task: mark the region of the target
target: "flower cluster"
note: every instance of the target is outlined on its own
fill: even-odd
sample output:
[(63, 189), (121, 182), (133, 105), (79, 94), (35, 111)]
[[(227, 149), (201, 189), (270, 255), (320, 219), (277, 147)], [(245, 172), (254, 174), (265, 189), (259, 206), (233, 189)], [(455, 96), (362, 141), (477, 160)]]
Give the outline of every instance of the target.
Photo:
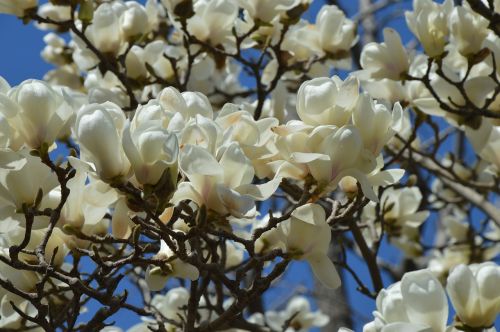
[[(427, 270), (422, 270), (406, 273), (400, 281), (381, 291), (377, 297), (377, 310), (373, 313), (375, 317), (374, 321), (364, 326), (363, 332), (382, 331), (455, 331), (477, 329), (488, 329), (493, 326), (495, 319), (500, 312), (500, 297), (496, 285), (500, 280), (500, 267), (493, 262), (469, 265), (459, 265), (453, 269), (446, 282), (446, 291), (432, 273)], [(448, 313), (448, 301), (445, 293), (447, 293), (456, 312), (454, 322), (447, 329)]]
[[(0, 76), (0, 330), (54, 330), (121, 331), (106, 324), (118, 310), (129, 310), (143, 319), (130, 332), (158, 329), (164, 331), (304, 331), (329, 324), (329, 317), (312, 307), (308, 298), (288, 294), (279, 307), (262, 306), (265, 293), (277, 284), (296, 261), (306, 264), (323, 289), (337, 289), (349, 272), (361, 292), (377, 301), (374, 321), (364, 326), (364, 331), (477, 331), (491, 328), (500, 310), (500, 268), (493, 262), (500, 252), (500, 213), (495, 201), (499, 193), (500, 147), (500, 51), (497, 1), (461, 3), (414, 0), (413, 10), (405, 13), (406, 23), (420, 46), (411, 52), (395, 29), (384, 28), (382, 42), (365, 40), (358, 35), (358, 23), (374, 13), (369, 9), (350, 19), (338, 5), (323, 5), (310, 22), (303, 18), (310, 8), (310, 0), (161, 0), (136, 1), (52, 0), (48, 2), (5, 0), (0, 2), (0, 13), (12, 14), (46, 32), (41, 58), (55, 67), (40, 80), (28, 79), (13, 87)], [(143, 296), (143, 307), (131, 303), (121, 281), (128, 276)], [(347, 251), (361, 257), (367, 266), (372, 287), (353, 268)], [(390, 265), (379, 251), (389, 243), (403, 253), (401, 263)], [(91, 302), (104, 306), (83, 324), (79, 316)], [(447, 293), (457, 314), (449, 327)], [(391, 276), (395, 284), (385, 289), (381, 269)], [(456, 138), (457, 147), (451, 147), (449, 137)], [(426, 236), (430, 228), (437, 236)], [(368, 23), (362, 33), (370, 34)]]

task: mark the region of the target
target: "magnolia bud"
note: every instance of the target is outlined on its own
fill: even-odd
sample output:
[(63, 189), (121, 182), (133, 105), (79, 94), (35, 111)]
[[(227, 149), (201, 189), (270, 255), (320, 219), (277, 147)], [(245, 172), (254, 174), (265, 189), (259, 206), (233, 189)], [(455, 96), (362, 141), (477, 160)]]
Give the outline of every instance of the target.
[(447, 290), (454, 307), (461, 322), (470, 327), (480, 327), (485, 328), (493, 325), (497, 316), (500, 312), (500, 289), (498, 286), (500, 282), (500, 267), (492, 262), (481, 263), (468, 266), (462, 264), (453, 269), (447, 280)]
[(126, 176), (129, 172), (130, 164), (125, 155), (121, 146), (121, 139), (125, 121), (125, 117), (122, 110), (116, 105), (110, 102), (102, 104), (92, 104), (84, 106), (78, 113), (75, 125), (75, 133), (78, 141), (82, 148), (82, 159), (93, 163), (98, 174), (104, 181), (109, 181)]

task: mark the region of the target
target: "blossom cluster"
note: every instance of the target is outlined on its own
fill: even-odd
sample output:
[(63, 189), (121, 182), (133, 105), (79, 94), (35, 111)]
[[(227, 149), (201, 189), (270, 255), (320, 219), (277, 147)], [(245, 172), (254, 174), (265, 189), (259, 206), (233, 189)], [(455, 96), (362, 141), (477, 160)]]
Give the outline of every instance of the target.
[[(108, 307), (109, 315), (89, 322), (94, 330), (119, 331), (103, 322), (122, 306), (141, 316), (142, 322), (127, 331), (136, 332), (161, 327), (167, 331), (305, 331), (328, 324), (329, 318), (301, 296), (290, 296), (283, 307), (249, 312), (244, 310), (272, 286), (294, 261), (304, 261), (324, 288), (335, 289), (343, 282), (331, 256), (331, 247), (350, 248), (368, 263), (373, 292), (356, 277), (360, 291), (376, 300), (375, 319), (363, 331), (473, 331), (491, 328), (500, 310), (500, 267), (491, 261), (500, 253), (500, 214), (489, 198), (498, 193), (500, 160), (500, 41), (488, 18), (474, 10), (474, 6), (416, 0), (405, 16), (407, 24), (423, 51), (405, 48), (397, 31), (387, 27), (383, 32), (384, 41), (367, 43), (359, 52), (359, 71), (332, 76), (332, 71), (351, 70), (354, 47), (359, 41), (357, 23), (335, 5), (323, 5), (313, 23), (301, 18), (311, 2), (306, 0), (148, 0), (143, 4), (133, 1), (54, 0), (41, 5), (35, 0), (0, 2), (0, 12), (14, 15), (47, 32), (41, 58), (55, 66), (42, 80), (29, 79), (15, 86), (0, 78), (0, 329), (50, 330), (54, 324), (53, 310), (72, 300), (75, 317), (85, 310), (86, 299), (93, 299)], [(400, 250), (405, 260), (423, 269), (414, 272), (392, 271), (403, 279), (384, 290), (377, 255), (384, 241)], [(433, 118), (442, 120), (476, 155), (472, 163), (461, 160), (463, 154), (441, 157), (437, 153), (444, 138)], [(138, 308), (126, 302), (127, 294), (115, 293), (124, 274), (136, 279), (147, 308)], [(421, 237), (432, 216), (438, 221), (445, 245), (427, 246)], [(432, 149), (418, 129), (427, 125), (434, 133)], [(468, 208), (481, 210), (486, 219), (478, 228)], [(457, 314), (448, 328), (448, 304), (443, 284)], [(352, 274), (344, 251), (336, 264)], [(95, 268), (90, 274), (79, 260), (88, 258)], [(252, 87), (242, 83), (242, 74), (254, 79)], [(75, 326), (77, 318), (64, 324)]]

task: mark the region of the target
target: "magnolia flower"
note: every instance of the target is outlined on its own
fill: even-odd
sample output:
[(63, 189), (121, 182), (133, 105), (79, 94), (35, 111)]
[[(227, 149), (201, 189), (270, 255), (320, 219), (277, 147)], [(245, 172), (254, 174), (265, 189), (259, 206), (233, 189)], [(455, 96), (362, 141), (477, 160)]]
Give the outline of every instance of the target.
[[(81, 229), (86, 226), (95, 227), (102, 219), (110, 207), (118, 198), (116, 191), (107, 184), (100, 180), (87, 177), (88, 165), (78, 159), (69, 156), (69, 162), (76, 171), (75, 176), (69, 180), (66, 186), (70, 189), (70, 193), (61, 211), (59, 224), (63, 229), (67, 229), (66, 227)], [(48, 193), (53, 201), (59, 202), (61, 197), (60, 186)]]
[(123, 149), (129, 160), (134, 171), (135, 177), (140, 184), (156, 185), (164, 173), (168, 169), (170, 182), (174, 185), (177, 181), (177, 160), (179, 149), (177, 138), (174, 134), (169, 133), (158, 125), (152, 122), (145, 122), (138, 126), (134, 126), (127, 122), (123, 134)]
[(373, 312), (375, 320), (365, 325), (362, 332), (397, 331), (428, 332), (445, 332), (448, 313), (448, 304), (444, 290), (438, 280), (427, 270), (419, 270), (407, 273), (403, 276), (402, 281), (392, 285), (388, 288), (381, 291), (378, 295), (376, 301), (377, 310)]
[(144, 7), (140, 4), (136, 2), (125, 2), (126, 7), (125, 11), (121, 14), (120, 19), (120, 25), (123, 36), (127, 39), (132, 39), (140, 37), (144, 34), (148, 32), (149, 25), (148, 24), (148, 16)]
[(342, 57), (350, 55), (346, 52), (357, 42), (356, 24), (352, 21), (346, 18), (344, 12), (334, 5), (329, 6), (325, 4), (318, 13), (316, 20), (316, 26), (319, 31), (319, 41), (322, 48), (329, 53)]
[[(53, 260), (54, 265), (60, 266), (63, 264), (65, 257), (69, 251), (67, 244), (68, 236), (62, 232), (61, 228), (54, 228), (45, 248), (45, 259), (49, 262)], [(19, 226), (13, 227), (6, 232), (2, 233), (2, 235), (5, 239), (6, 244), (10, 247), (22, 243), (25, 236), (26, 230), (24, 227)], [(26, 247), (26, 250), (34, 251), (42, 242), (45, 236), (46, 229), (36, 229), (31, 231), (30, 240)], [(39, 259), (32, 255), (21, 253), (19, 255), (19, 259), (25, 262), (37, 264)], [(55, 252), (57, 254), (53, 257)]]
[(144, 53), (143, 57), (144, 61), (153, 71), (155, 75), (162, 78), (166, 80), (170, 79), (174, 74), (174, 69), (171, 62), (163, 55), (168, 54), (168, 46), (164, 41), (160, 40), (156, 40), (147, 44), (144, 48)]
[[(180, 131), (180, 147), (187, 145), (185, 144), (190, 144), (202, 147), (208, 151), (213, 155), (217, 155), (217, 151), (223, 142), (223, 133), (222, 129), (215, 121), (197, 114), (196, 118), (191, 118), (186, 124), (182, 121), (172, 121), (176, 125), (176, 129)], [(183, 128), (179, 128), (181, 124), (185, 124)], [(178, 118), (172, 120), (182, 120)]]
[(339, 128), (332, 126), (318, 126), (308, 134), (306, 130), (301, 129), (291, 133), (285, 133), (277, 140), (277, 147), (283, 157), (288, 158), (288, 161), (280, 161), (271, 163), (272, 166), (277, 168), (276, 173), (280, 176), (303, 179), (309, 172), (317, 182), (322, 193), (327, 193), (336, 189), (339, 182), (346, 176), (351, 176), (358, 180), (365, 195), (374, 202), (379, 200), (366, 176), (373, 171), (377, 164), (374, 155), (364, 147), (363, 140), (359, 131), (355, 126), (349, 125)]
[(188, 199), (200, 206), (204, 206), (208, 209), (223, 215), (230, 214), (237, 217), (252, 217), (255, 213), (255, 200), (265, 200), (274, 193), (282, 179), (278, 178), (261, 185), (251, 185), (254, 175), (254, 171), (250, 162), (236, 142), (229, 144), (221, 154), (220, 158), (216, 159), (206, 150), (195, 145), (187, 144), (183, 149), (180, 155), (180, 168), (188, 178), (190, 182), (182, 182), (179, 186), (172, 199), (174, 203)]
[(282, 50), (286, 50), (294, 56), (288, 61), (290, 63), (306, 61), (315, 56), (322, 56), (324, 53), (319, 40), (320, 36), (318, 31), (315, 26), (306, 21), (301, 19), (297, 24), (291, 26), (282, 44)]
[(488, 251), (478, 250), (482, 243), (474, 243), (474, 248), (468, 244), (457, 245), (451, 244), (448, 247), (441, 251), (435, 250), (431, 252), (431, 258), (428, 264), (428, 269), (441, 280), (443, 284), (444, 284), (448, 275), (453, 268), (461, 264), (469, 264), (473, 258), (481, 261), (493, 259), (498, 253), (498, 248), (493, 247), (494, 251), (490, 254)]
[(326, 222), (325, 212), (321, 206), (313, 203), (309, 203), (298, 208), (291, 214), (291, 218), (279, 224), (279, 231), (278, 235), (283, 243), (286, 251), (296, 259), (307, 261), (311, 267), (315, 275), (323, 285), (329, 288), (336, 288), (340, 286), (341, 280), (339, 275), (327, 254), (331, 238), (331, 232), (330, 227)]
[(463, 6), (455, 6), (450, 16), (449, 22), (453, 43), (457, 46), (459, 53), (466, 57), (475, 54), (481, 50), (483, 43), (488, 33), (488, 27), (489, 21), (484, 18), (470, 9)]
[[(281, 231), (277, 228), (273, 228), (260, 235), (255, 242), (255, 252), (260, 253), (266, 253), (272, 250), (280, 247), (281, 243)], [(245, 233), (246, 238), (250, 239), (252, 235), (255, 231), (268, 225), (270, 219), (270, 215), (266, 214), (262, 219), (256, 219), (252, 224), (252, 233)], [(281, 217), (281, 213), (279, 212), (273, 216), (276, 217)]]
[(69, 64), (58, 67), (56, 69), (50, 70), (43, 76), (43, 80), (50, 84), (54, 86), (68, 87), (74, 91), (78, 91), (83, 88), (82, 81), (78, 69), (74, 63), (73, 64)]
[(241, 108), (237, 105), (228, 103), (224, 105), (218, 114), (215, 121), (223, 129), (225, 137), (229, 137), (233, 140), (238, 142), (245, 150), (246, 155), (257, 149), (267, 143), (273, 137), (271, 128), (278, 125), (277, 119), (273, 118), (264, 118), (256, 121), (249, 112)]
[(233, 26), (237, 20), (238, 16), (238, 7), (234, 1), (226, 0), (198, 0), (193, 4), (195, 15), (187, 20), (187, 28), (189, 33), (193, 36), (202, 41), (207, 42), (215, 46), (222, 45), (226, 45), (232, 42), (234, 38), (231, 32)]
[[(22, 211), (22, 205), (32, 206), (37, 202), (37, 198), (42, 198), (58, 185), (57, 177), (48, 166), (40, 162), (39, 158), (32, 156), (24, 149), (19, 152), (5, 151), (0, 151), (0, 198), (19, 211)], [(40, 192), (43, 194), (39, 197)]]
[[(402, 249), (408, 256), (413, 257), (420, 254), (422, 249), (419, 243), (420, 233), (418, 229), (421, 224), (426, 220), (430, 213), (429, 211), (417, 211), (422, 200), (422, 195), (418, 187), (405, 187), (400, 189), (389, 188), (384, 191), (381, 197), (381, 212), (383, 216), (384, 228), (388, 234), (392, 243)], [(375, 213), (375, 204), (371, 202), (363, 211), (362, 218), (374, 221), (378, 219)], [(377, 225), (377, 233), (381, 232), (381, 225)]]
[(348, 123), (353, 110), (356, 106), (359, 93), (359, 87), (357, 79), (352, 76), (343, 81), (335, 75), (333, 78), (316, 78), (305, 82), (301, 85), (297, 94), (297, 112), (301, 120), (310, 125), (331, 125), (342, 126)]
[(148, 75), (145, 59), (145, 50), (137, 45), (133, 45), (129, 51), (125, 59), (125, 66), (127, 70), (127, 76), (131, 78), (136, 79), (146, 78)]
[(5, 0), (0, 3), (0, 13), (11, 14), (20, 17), (24, 17), (27, 12), (35, 10), (38, 5), (38, 0)]
[(182, 322), (182, 317), (185, 317), (185, 312), (184, 308), (187, 308), (189, 297), (189, 293), (187, 289), (183, 287), (171, 288), (165, 295), (158, 294), (153, 297), (151, 304), (154, 307), (167, 319), (177, 322)]
[[(188, 303), (190, 295), (188, 290), (183, 287), (171, 288), (166, 294), (155, 294), (151, 301), (151, 306), (165, 318), (166, 322), (162, 322), (162, 327), (166, 329), (166, 331), (173, 332), (178, 330), (178, 324), (185, 322)], [(147, 332), (152, 330), (147, 326), (157, 327), (158, 323), (154, 319), (145, 318), (142, 323), (135, 325), (126, 331), (129, 332)], [(121, 330), (117, 331), (111, 330), (108, 332), (121, 332)], [(100, 331), (104, 332), (104, 330)]]
[(149, 289), (152, 291), (159, 291), (164, 287), (168, 279), (174, 277), (183, 278), (187, 278), (191, 280), (196, 280), (199, 276), (199, 270), (194, 266), (181, 260), (181, 259), (175, 256), (175, 254), (165, 242), (161, 239), (161, 245), (159, 251), (154, 258), (165, 261), (161, 266), (148, 266), (145, 279)]
[(244, 153), (251, 161), (255, 170), (256, 176), (260, 178), (272, 177), (267, 170), (266, 164), (267, 158), (270, 154), (270, 146), (275, 135), (271, 129), (278, 125), (278, 119), (271, 117), (263, 118), (255, 121), (251, 113), (235, 104), (225, 104), (218, 114), (215, 123), (220, 126), (224, 140), (229, 140), (238, 142)]
[(36, 149), (40, 148), (45, 143), (49, 148), (54, 142), (59, 133), (71, 114), (64, 109), (64, 100), (62, 96), (45, 82), (37, 80), (26, 80), (16, 87), (9, 90), (7, 94), (0, 93), (0, 113), (6, 118), (9, 123), (18, 133), (24, 142), (30, 147)]
[(71, 59), (70, 55), (66, 48), (67, 46), (63, 38), (59, 37), (56, 33), (48, 33), (43, 39), (46, 45), (44, 49), (42, 50), (41, 55), (44, 60), (48, 62), (56, 65), (61, 66), (68, 63)]
[[(273, 311), (267, 311), (265, 314), (266, 320), (269, 324), (270, 327), (276, 331), (293, 332), (304, 332), (308, 331), (312, 328), (325, 326), (330, 321), (329, 317), (320, 311), (312, 312), (309, 302), (305, 297), (299, 296), (295, 296), (289, 301), (285, 310), (279, 312)], [(288, 323), (286, 330), (283, 330), (283, 326)]]
[(400, 80), (403, 74), (407, 73), (409, 68), (410, 63), (405, 49), (401, 42), (400, 36), (396, 30), (390, 28), (386, 28), (383, 30), (384, 38), (384, 42), (380, 44), (372, 42), (366, 45), (363, 49), (360, 59), (361, 65), (365, 72), (369, 74), (371, 78), (378, 79), (388, 78), (394, 80)]
[(26, 322), (25, 318), (20, 315), (14, 308), (14, 306), (23, 313), (33, 317), (37, 315), (38, 311), (31, 303), (30, 301), (11, 293), (7, 293), (1, 296), (0, 305), (0, 329), (7, 331), (16, 330), (14, 331), (27, 330), (35, 332), (42, 332), (45, 330), (41, 327), (37, 326), (30, 322)]
[(431, 57), (439, 56), (444, 52), (444, 48), (447, 42), (448, 32), (448, 19), (450, 14), (453, 9), (453, 1), (447, 0), (442, 4), (439, 4), (430, 0), (415, 0), (413, 3), (414, 12), (405, 12), (406, 21), (409, 28), (418, 39), (422, 45), (427, 55)]
[[(99, 5), (93, 14), (92, 24), (85, 30), (85, 34), (96, 48), (103, 53), (109, 53), (114, 55), (119, 54), (124, 43), (124, 38), (120, 26), (120, 14), (117, 9), (117, 6), (114, 7), (112, 3), (105, 2)], [(135, 30), (131, 27), (130, 32)], [(125, 22), (126, 24), (131, 22)]]
[(198, 114), (211, 119), (213, 116), (213, 110), (210, 102), (204, 94), (197, 92), (192, 92), (188, 91), (180, 93), (179, 91), (172, 87), (167, 87), (159, 94), (158, 99), (162, 107), (168, 112), (181, 113), (184, 120), (187, 120), (196, 117)]
[(352, 117), (353, 123), (359, 130), (362, 137), (365, 148), (372, 152), (374, 157), (378, 156), (386, 144), (395, 134), (401, 130), (403, 118), (403, 111), (400, 104), (396, 103), (393, 108), (392, 113), (387, 109), (385, 105), (374, 102), (368, 94), (365, 93), (360, 96), (358, 106), (354, 109)]
[(491, 261), (486, 263), (474, 264), (468, 266), (461, 264), (454, 268), (448, 278), (446, 288), (454, 307), (461, 322), (467, 326), (487, 328), (493, 325), (497, 316), (500, 312), (500, 291), (498, 286), (500, 282), (500, 267)]
[(85, 78), (84, 85), (88, 90), (88, 103), (97, 103), (99, 104), (109, 102), (116, 104), (118, 106), (123, 107), (127, 105), (129, 100), (125, 92), (125, 89), (116, 75), (110, 71), (108, 71), (103, 75), (98, 69), (88, 70), (87, 76)]
[(279, 0), (275, 1), (259, 0), (238, 0), (241, 7), (247, 10), (249, 15), (255, 20), (259, 20), (263, 22), (269, 23), (273, 21), (276, 17), (280, 15), (286, 11), (300, 4), (302, 0)]
[[(71, 6), (61, 6), (55, 5), (51, 3), (47, 3), (40, 6), (38, 10), (38, 14), (40, 17), (47, 18), (53, 21), (58, 22), (62, 22), (66, 21), (71, 20)], [(38, 23), (37, 25), (40, 29), (45, 30), (51, 30), (49, 29), (57, 30), (58, 26), (54, 24), (42, 23)]]
[[(39, 280), (39, 278), (35, 272), (31, 271), (23, 271), (23, 273), (19, 273), (19, 270), (14, 268), (0, 260), (0, 278), (3, 280), (9, 280), (16, 288), (26, 292), (30, 292), (35, 290), (36, 284)], [(9, 248), (0, 248), (0, 255), (6, 258), (10, 258), (9, 252)], [(0, 288), (0, 294), (1, 294), (7, 291), (3, 288)], [(2, 316), (3, 319), (3, 313)]]
[(78, 112), (75, 124), (75, 135), (82, 150), (82, 160), (92, 163), (100, 178), (105, 181), (123, 180), (129, 174), (130, 165), (121, 146), (122, 134), (126, 121), (122, 110), (116, 105), (110, 102), (106, 102), (102, 104), (92, 104), (82, 107)]

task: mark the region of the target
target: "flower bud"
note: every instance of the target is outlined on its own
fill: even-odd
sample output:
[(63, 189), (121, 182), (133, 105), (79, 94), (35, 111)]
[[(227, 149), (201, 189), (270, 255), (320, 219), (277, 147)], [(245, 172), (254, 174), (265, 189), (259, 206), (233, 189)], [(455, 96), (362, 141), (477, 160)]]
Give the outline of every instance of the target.
[(127, 122), (123, 136), (123, 148), (127, 156), (130, 161), (136, 177), (139, 183), (154, 185), (158, 182), (165, 171), (170, 168), (172, 182), (176, 182), (177, 174), (177, 159), (179, 150), (177, 138), (174, 134), (169, 133), (164, 129), (157, 125), (145, 123), (143, 126), (133, 127)]
[(470, 327), (479, 327), (486, 328), (493, 325), (497, 316), (500, 312), (500, 289), (498, 286), (500, 282), (500, 267), (491, 261), (486, 263), (476, 264), (468, 266), (461, 264), (453, 269), (447, 280), (447, 290), (453, 305), (461, 322)]
[(484, 41), (488, 33), (488, 20), (477, 14), (470, 9), (462, 6), (456, 6), (451, 14), (449, 22), (453, 41), (457, 46), (459, 52), (466, 57), (474, 54), (480, 51)]
[(356, 104), (359, 93), (359, 88), (357, 79), (351, 77), (342, 82), (336, 75), (332, 79), (328, 78), (317, 78), (304, 82), (299, 89), (297, 96), (297, 112), (301, 120), (310, 125), (332, 125), (341, 126), (347, 124), (351, 116), (351, 113)]
[(64, 101), (61, 95), (45, 82), (37, 80), (28, 80), (23, 82), (18, 86), (13, 88), (8, 92), (7, 96), (0, 94), (0, 111), (8, 120), (29, 147), (36, 149), (40, 148), (44, 145), (51, 146), (71, 114), (64, 111), (63, 106)]
[(128, 39), (142, 36), (143, 34), (147, 32), (148, 24), (148, 17), (145, 8), (138, 3), (134, 2), (126, 2), (127, 8), (121, 15), (120, 20), (120, 24), (124, 37)]
[(92, 23), (85, 32), (87, 36), (98, 50), (104, 53), (116, 54), (120, 51), (123, 41), (120, 26), (119, 18), (112, 5), (108, 3), (103, 3), (95, 10)]
[(125, 123), (125, 117), (122, 110), (116, 105), (110, 102), (100, 104), (93, 104), (87, 105), (81, 108), (78, 113), (75, 125), (75, 131), (76, 137), (82, 149), (82, 159), (89, 162), (93, 163), (96, 171), (103, 181), (111, 181), (117, 179), (122, 179), (129, 173), (130, 164), (125, 155), (121, 146), (121, 139), (123, 130)]

